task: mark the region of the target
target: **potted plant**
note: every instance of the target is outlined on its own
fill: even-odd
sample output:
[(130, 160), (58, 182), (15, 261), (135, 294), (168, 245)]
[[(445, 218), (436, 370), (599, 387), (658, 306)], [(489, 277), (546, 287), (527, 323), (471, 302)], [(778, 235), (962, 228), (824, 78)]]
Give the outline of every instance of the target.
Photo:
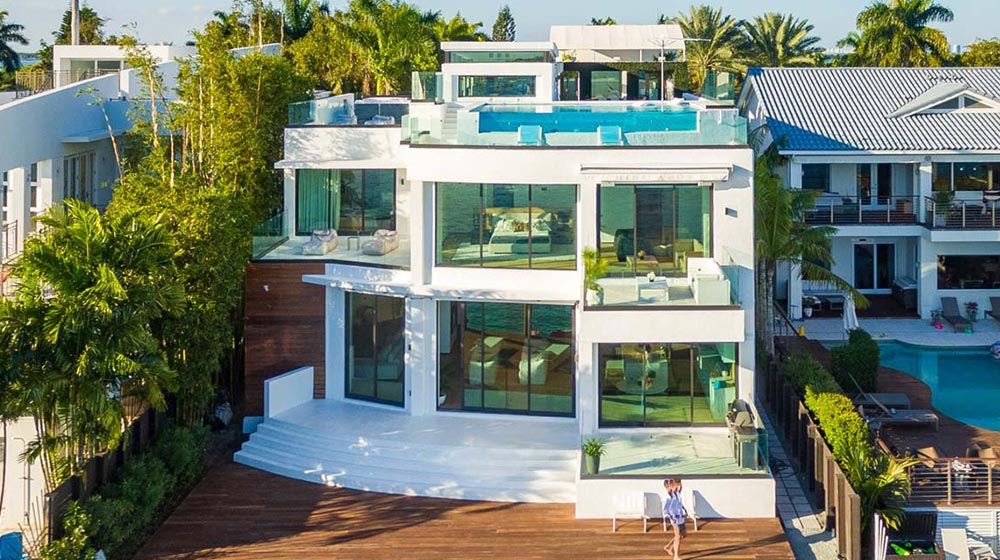
[(802, 301), (803, 311), (803, 315), (807, 318), (811, 318), (813, 313), (813, 309), (818, 303), (818, 299), (812, 296), (805, 296)]
[(581, 448), (584, 456), (584, 474), (591, 475), (596, 475), (599, 471), (601, 457), (606, 454), (605, 444), (603, 440), (597, 437), (591, 437), (584, 441)]
[(585, 248), (583, 252), (584, 274), (584, 286), (586, 290), (586, 301), (587, 305), (603, 305), (604, 296), (603, 287), (599, 284), (598, 280), (604, 277), (607, 271), (608, 264), (601, 256), (599, 251), (593, 248)]
[(970, 321), (975, 322), (978, 318), (978, 303), (974, 301), (970, 301), (965, 303), (966, 311)]
[(954, 192), (950, 191), (936, 191), (933, 196), (934, 208), (934, 225), (937, 227), (944, 227), (947, 222), (947, 216), (954, 203)]

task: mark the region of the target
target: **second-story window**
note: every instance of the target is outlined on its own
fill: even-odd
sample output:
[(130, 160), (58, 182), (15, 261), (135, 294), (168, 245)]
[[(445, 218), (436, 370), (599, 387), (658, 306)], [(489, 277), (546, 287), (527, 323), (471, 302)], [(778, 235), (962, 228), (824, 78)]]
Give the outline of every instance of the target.
[(334, 229), (343, 234), (368, 234), (380, 229), (395, 230), (395, 171), (391, 169), (349, 170), (304, 169), (297, 172), (296, 183), (296, 235), (307, 235), (316, 230)]
[(826, 192), (830, 190), (830, 168), (829, 164), (802, 164), (802, 188)]
[(459, 97), (534, 97), (536, 89), (535, 76), (459, 76)]

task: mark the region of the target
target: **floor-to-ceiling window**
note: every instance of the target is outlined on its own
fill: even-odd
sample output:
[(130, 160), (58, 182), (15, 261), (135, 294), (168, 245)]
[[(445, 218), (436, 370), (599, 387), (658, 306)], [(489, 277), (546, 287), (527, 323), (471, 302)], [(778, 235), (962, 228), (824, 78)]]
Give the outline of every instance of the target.
[(316, 169), (303, 169), (296, 172), (296, 235), (307, 235), (316, 230), (335, 229), (340, 233), (367, 234), (379, 229), (395, 229), (395, 171), (390, 169), (346, 170)]
[(600, 425), (606, 427), (621, 426), (701, 425), (724, 424), (727, 409), (736, 397), (736, 344), (730, 343), (698, 344), (645, 343), (641, 344), (598, 344), (598, 370), (601, 382)]
[(655, 274), (669, 276), (686, 274), (687, 258), (711, 256), (711, 191), (710, 187), (661, 185), (620, 185), (599, 188), (600, 221), (598, 234), (603, 258), (608, 262), (608, 276)]
[(435, 187), (436, 262), (438, 266), (490, 268), (576, 269), (576, 187), (572, 185), (512, 185), (449, 183), (438, 183)]
[(574, 414), (574, 365), (573, 306), (511, 303), (478, 303), (445, 301), (439, 303), (438, 337), (439, 345), (439, 409), (454, 410), (569, 416)]
[(346, 315), (349, 321), (345, 327), (345, 359), (346, 397), (403, 406), (405, 389), (404, 376), (405, 340), (404, 331), (405, 299), (400, 297), (390, 297), (348, 292), (346, 296)]

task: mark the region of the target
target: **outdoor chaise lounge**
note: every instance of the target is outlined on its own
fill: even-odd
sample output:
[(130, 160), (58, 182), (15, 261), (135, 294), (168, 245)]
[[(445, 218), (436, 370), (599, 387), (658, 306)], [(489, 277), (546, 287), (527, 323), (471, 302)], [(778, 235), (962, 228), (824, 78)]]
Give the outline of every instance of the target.
[(1000, 297), (990, 297), (991, 309), (985, 313), (1000, 323)]
[(309, 241), (304, 244), (301, 249), (303, 255), (307, 255), (322, 256), (336, 249), (338, 245), (338, 235), (336, 230), (330, 229), (328, 230), (319, 230), (313, 231)]
[(960, 328), (967, 329), (971, 332), (973, 328), (972, 322), (961, 315), (959, 309), (956, 297), (941, 297), (942, 309), (942, 318), (953, 326), (954, 331), (958, 332)]

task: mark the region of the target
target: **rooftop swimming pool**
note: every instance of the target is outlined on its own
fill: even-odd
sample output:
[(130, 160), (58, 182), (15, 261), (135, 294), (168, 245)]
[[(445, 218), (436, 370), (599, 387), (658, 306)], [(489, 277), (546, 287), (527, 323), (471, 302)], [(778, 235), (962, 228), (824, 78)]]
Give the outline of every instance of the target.
[(904, 372), (926, 383), (930, 389), (934, 407), (945, 414), (961, 422), (987, 429), (1000, 431), (1000, 360), (991, 358), (988, 348), (936, 348), (917, 346), (895, 342), (880, 342), (881, 354), (881, 365)]
[(633, 104), (605, 103), (549, 105), (543, 104), (521, 104), (515, 105), (487, 104), (475, 109), (479, 116), (479, 132), (516, 132), (520, 126), (539, 125), (544, 134), (563, 132), (596, 132), (599, 126), (619, 126), (623, 134), (638, 132), (673, 132), (696, 131), (698, 127), (698, 110), (690, 107), (673, 103), (638, 102)]

